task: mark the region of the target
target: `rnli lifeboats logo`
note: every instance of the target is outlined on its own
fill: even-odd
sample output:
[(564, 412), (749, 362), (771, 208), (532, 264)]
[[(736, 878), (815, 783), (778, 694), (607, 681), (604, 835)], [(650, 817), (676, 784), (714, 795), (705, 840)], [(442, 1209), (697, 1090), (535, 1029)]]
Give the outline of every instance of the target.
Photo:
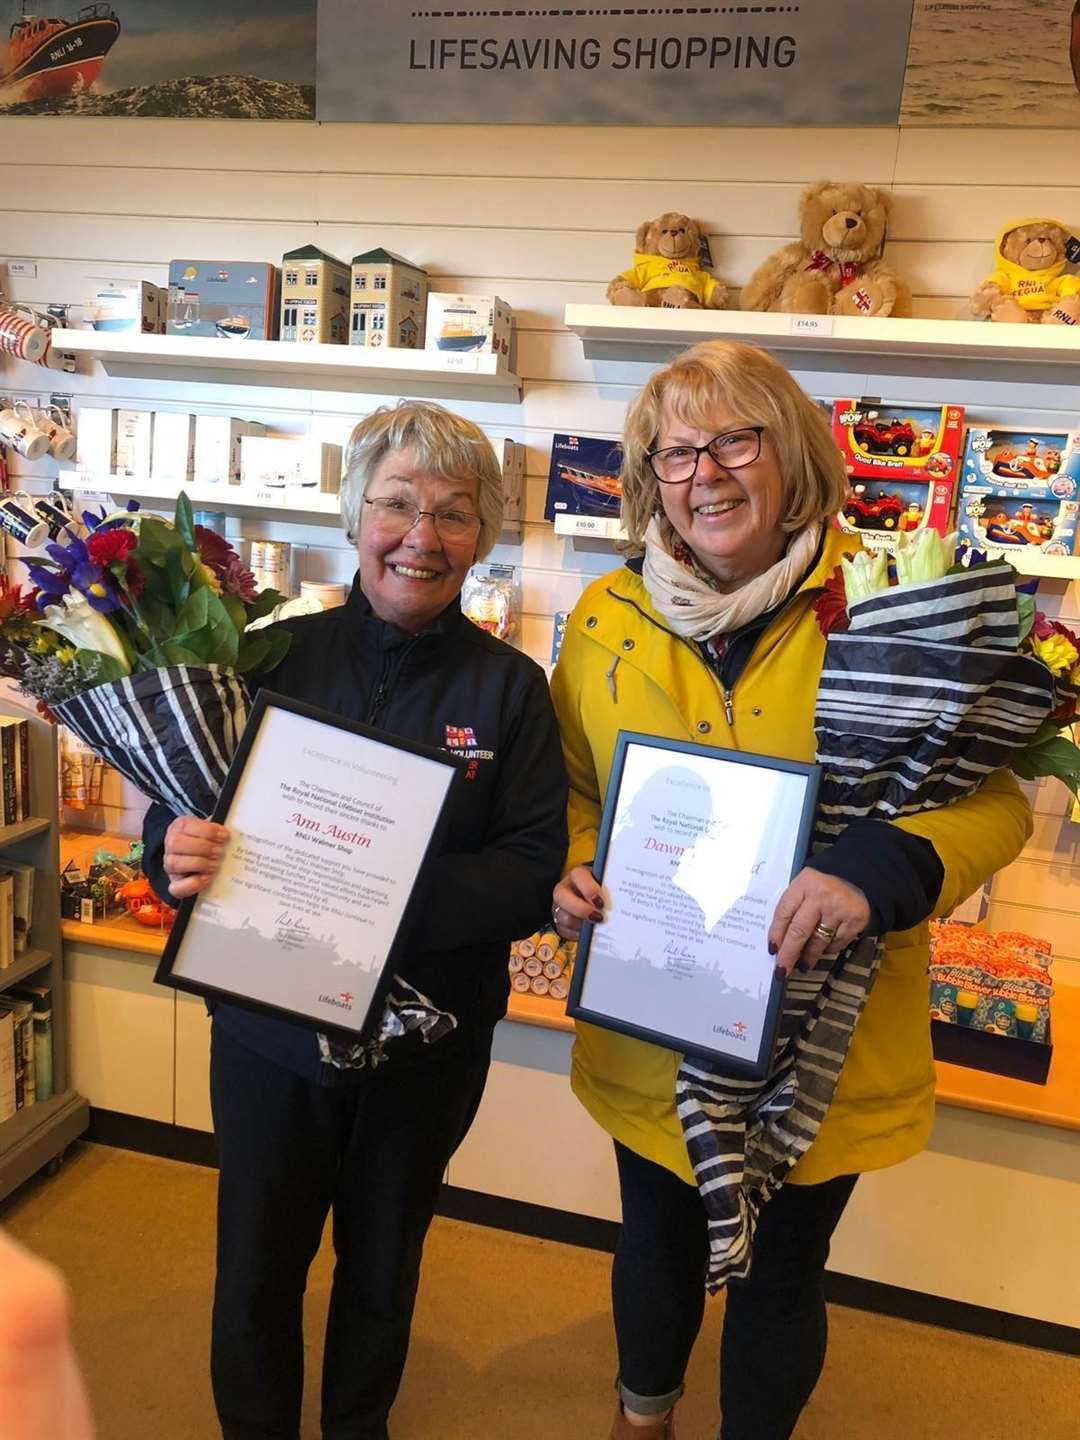
[(446, 748), (453, 750), (462, 750), (468, 748), (474, 748), (476, 744), (475, 733), (470, 727), (455, 727), (447, 725), (445, 730), (446, 736)]
[(495, 759), (493, 750), (478, 747), (474, 730), (470, 727), (446, 725), (445, 729), (446, 749), (455, 755), (467, 761), (465, 776), (466, 781), (476, 780), (480, 761)]

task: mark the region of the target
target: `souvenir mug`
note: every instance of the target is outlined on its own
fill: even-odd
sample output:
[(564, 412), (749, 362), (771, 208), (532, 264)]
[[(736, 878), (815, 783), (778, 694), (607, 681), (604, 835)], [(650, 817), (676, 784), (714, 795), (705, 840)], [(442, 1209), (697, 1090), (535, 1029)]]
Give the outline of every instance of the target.
[(34, 461), (40, 458), (48, 451), (49, 437), (34, 423), (30, 407), (23, 402), (16, 402), (15, 407), (0, 410), (0, 443), (11, 447), (26, 459)]
[(29, 497), (19, 493), (14, 495), (4, 495), (0, 500), (0, 529), (11, 535), (21, 544), (29, 549), (37, 549), (48, 539), (48, 526), (31, 511)]
[(59, 461), (69, 460), (74, 454), (76, 449), (76, 437), (73, 431), (66, 426), (64, 412), (59, 407), (50, 405), (47, 410), (31, 410), (31, 417), (39, 429), (48, 436), (48, 452)]
[(0, 308), (0, 351), (34, 363), (41, 362), (49, 346), (49, 332), (40, 326), (34, 312), (26, 307), (15, 307), (3, 304)]
[(32, 502), (35, 513), (48, 529), (48, 538), (55, 542), (69, 526), (74, 526), (74, 519), (67, 508), (66, 501), (61, 496), (55, 494), (49, 497), (35, 497)]

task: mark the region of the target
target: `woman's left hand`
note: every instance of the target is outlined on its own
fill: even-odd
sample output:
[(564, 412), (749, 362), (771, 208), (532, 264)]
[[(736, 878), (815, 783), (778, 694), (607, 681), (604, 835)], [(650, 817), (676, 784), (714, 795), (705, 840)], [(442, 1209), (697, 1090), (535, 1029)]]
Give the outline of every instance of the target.
[(844, 880), (807, 867), (797, 875), (779, 899), (768, 933), (769, 945), (776, 948), (777, 964), (790, 974), (797, 964), (804, 969), (814, 968), (824, 956), (834, 956), (867, 930), (871, 916), (869, 903), (861, 890)]

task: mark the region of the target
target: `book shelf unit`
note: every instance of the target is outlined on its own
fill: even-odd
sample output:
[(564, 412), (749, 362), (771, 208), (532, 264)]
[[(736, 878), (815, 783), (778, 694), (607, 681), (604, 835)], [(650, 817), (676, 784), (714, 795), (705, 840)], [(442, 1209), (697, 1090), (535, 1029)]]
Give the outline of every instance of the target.
[(0, 685), (0, 713), (29, 721), (31, 801), (32, 818), (0, 829), (0, 867), (5, 857), (36, 867), (29, 949), (0, 973), (0, 995), (16, 985), (27, 983), (48, 985), (52, 993), (53, 1097), (22, 1109), (0, 1125), (0, 1201), (41, 1168), (58, 1163), (68, 1145), (88, 1127), (89, 1104), (71, 1089), (68, 1082), (66, 1004), (63, 973), (59, 902), (59, 850), (57, 804), (56, 729), (15, 698), (13, 690)]

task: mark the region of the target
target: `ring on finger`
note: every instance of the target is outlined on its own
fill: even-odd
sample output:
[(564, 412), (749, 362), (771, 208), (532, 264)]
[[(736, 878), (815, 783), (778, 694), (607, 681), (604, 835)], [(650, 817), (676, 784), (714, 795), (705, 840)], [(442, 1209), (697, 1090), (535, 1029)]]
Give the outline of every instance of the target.
[(831, 927), (819, 922), (814, 928), (812, 933), (814, 937), (824, 940), (827, 944), (832, 941), (837, 933), (839, 926)]

